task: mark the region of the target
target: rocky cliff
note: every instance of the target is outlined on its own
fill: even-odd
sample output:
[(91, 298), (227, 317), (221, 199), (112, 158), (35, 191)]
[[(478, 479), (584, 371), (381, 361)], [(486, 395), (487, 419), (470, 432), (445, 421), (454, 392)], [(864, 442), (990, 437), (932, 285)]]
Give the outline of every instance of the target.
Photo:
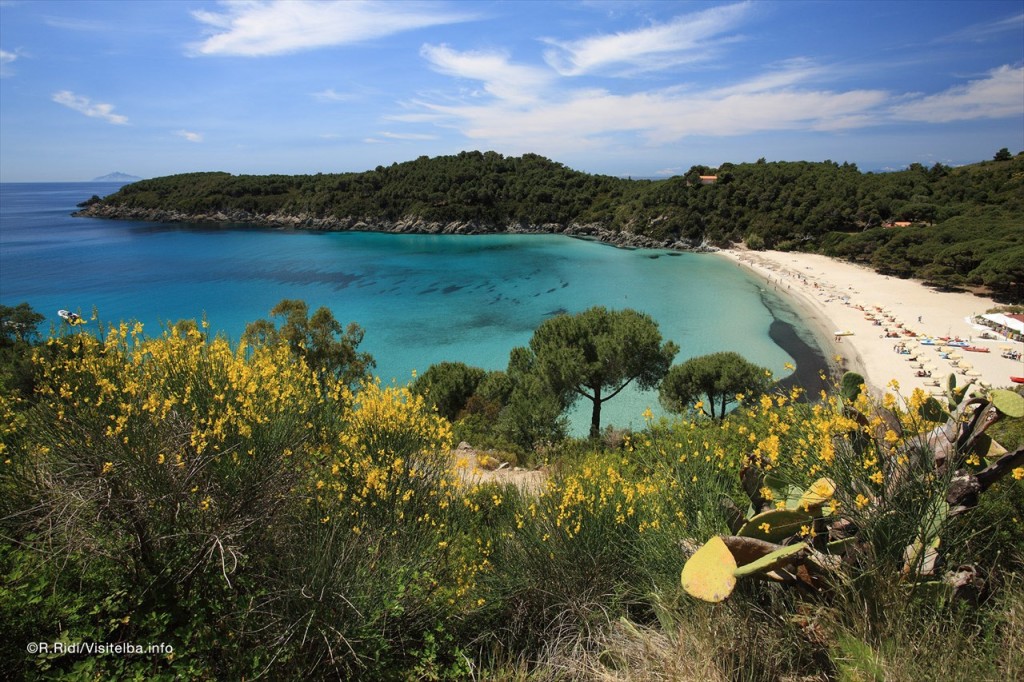
[(241, 210), (193, 213), (170, 210), (105, 205), (100, 203), (87, 204), (73, 216), (153, 222), (240, 224), (282, 229), (333, 231), (355, 231), (424, 234), (559, 234), (598, 241), (625, 248), (647, 248), (695, 251), (713, 251), (715, 247), (681, 240), (659, 240), (632, 232), (611, 230), (599, 225), (572, 224), (565, 226), (558, 224), (531, 225), (518, 223), (499, 226), (472, 221), (442, 223), (429, 221), (411, 215), (396, 220), (368, 217), (321, 217), (305, 214), (286, 214), (280, 213), (262, 214)]

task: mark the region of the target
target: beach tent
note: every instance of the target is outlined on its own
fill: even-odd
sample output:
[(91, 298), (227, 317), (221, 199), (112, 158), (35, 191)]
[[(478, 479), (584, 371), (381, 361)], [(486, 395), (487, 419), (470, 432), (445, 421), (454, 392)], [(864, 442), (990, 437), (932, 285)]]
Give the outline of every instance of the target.
[(989, 325), (995, 328), (1002, 333), (1016, 340), (1024, 340), (1024, 321), (1017, 319), (1019, 316), (1009, 316), (997, 313), (983, 314), (981, 317), (989, 323)]

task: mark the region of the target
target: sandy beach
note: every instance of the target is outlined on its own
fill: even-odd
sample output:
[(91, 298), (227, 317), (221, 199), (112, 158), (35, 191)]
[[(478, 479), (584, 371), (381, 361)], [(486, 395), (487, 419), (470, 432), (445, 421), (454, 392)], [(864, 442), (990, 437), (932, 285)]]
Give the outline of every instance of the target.
[[(973, 318), (997, 306), (993, 300), (967, 293), (938, 292), (916, 281), (884, 276), (864, 267), (814, 254), (730, 249), (719, 253), (757, 274), (771, 288), (788, 297), (808, 325), (843, 369), (862, 373), (875, 396), (891, 390), (890, 381), (897, 381), (900, 395), (907, 396), (918, 387), (930, 393), (939, 393), (950, 373), (956, 373), (959, 385), (971, 380), (984, 386), (1001, 387), (1012, 385), (1009, 376), (1024, 376), (1024, 360), (1003, 357), (1005, 350), (1024, 352), (1024, 344), (997, 336), (989, 340), (981, 335), (992, 331), (972, 323)], [(990, 352), (975, 352), (945, 344), (940, 337), (961, 341)]]

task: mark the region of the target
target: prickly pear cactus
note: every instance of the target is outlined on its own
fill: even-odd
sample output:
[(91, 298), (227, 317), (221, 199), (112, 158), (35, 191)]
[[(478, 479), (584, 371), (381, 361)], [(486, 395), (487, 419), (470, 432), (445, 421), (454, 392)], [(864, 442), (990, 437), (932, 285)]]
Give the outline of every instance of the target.
[(682, 586), (686, 592), (695, 598), (714, 603), (722, 601), (732, 593), (736, 583), (734, 572), (737, 568), (736, 562), (731, 552), (720, 537), (715, 536), (693, 554), (683, 567), (681, 575)]
[(993, 406), (1004, 415), (1011, 418), (1019, 418), (1024, 417), (1024, 397), (1015, 392), (1004, 389), (995, 389), (989, 393), (989, 398)]
[(855, 402), (860, 394), (865, 381), (863, 376), (854, 372), (847, 372), (842, 376), (841, 385), (839, 390), (841, 398), (850, 403)]
[(754, 516), (742, 526), (737, 534), (742, 537), (752, 537), (774, 543), (778, 543), (801, 532), (801, 528), (812, 523), (814, 517), (810, 514), (798, 509), (777, 509), (763, 512)]
[(803, 542), (785, 546), (758, 559), (737, 568), (732, 574), (737, 578), (761, 574), (766, 574), (788, 563), (792, 563), (800, 553), (808, 549), (808, 545)]
[(795, 508), (809, 512), (819, 509), (834, 497), (836, 489), (835, 483), (832, 479), (826, 478), (819, 478), (808, 488), (800, 498)]

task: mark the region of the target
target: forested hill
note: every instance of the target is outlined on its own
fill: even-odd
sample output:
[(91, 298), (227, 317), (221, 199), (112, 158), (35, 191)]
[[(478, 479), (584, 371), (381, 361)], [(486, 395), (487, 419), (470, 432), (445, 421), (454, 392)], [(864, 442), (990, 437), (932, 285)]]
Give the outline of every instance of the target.
[[(361, 173), (252, 176), (214, 172), (184, 174), (135, 182), (106, 198), (84, 201), (81, 216), (158, 220), (238, 222), (323, 229), (359, 229), (436, 232), (548, 231), (595, 235), (616, 243), (675, 246), (745, 242), (751, 247), (815, 251), (867, 264), (887, 274), (919, 278), (942, 287), (986, 286), (997, 297), (1020, 301), (1024, 296), (1024, 153), (1012, 157), (1003, 150), (994, 160), (957, 168), (912, 164), (906, 171), (863, 174), (854, 164), (827, 162), (764, 162), (692, 168), (684, 175), (662, 180), (633, 180), (579, 172), (535, 154), (509, 158), (494, 152), (464, 152), (454, 156), (419, 159)], [(712, 183), (700, 176), (716, 176)]]

